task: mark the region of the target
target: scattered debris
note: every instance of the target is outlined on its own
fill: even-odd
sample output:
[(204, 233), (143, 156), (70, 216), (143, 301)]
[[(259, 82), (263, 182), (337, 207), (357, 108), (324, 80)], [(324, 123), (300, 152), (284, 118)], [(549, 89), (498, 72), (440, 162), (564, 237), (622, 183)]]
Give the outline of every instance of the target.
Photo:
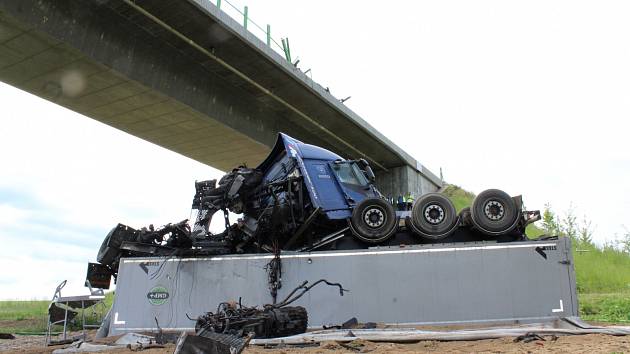
[(535, 333), (530, 332), (519, 336), (514, 339), (514, 342), (520, 342), (527, 343), (538, 340), (545, 341), (545, 339), (539, 335)]
[(216, 313), (209, 312), (198, 317), (195, 327), (198, 336), (208, 332), (231, 334), (243, 337), (251, 333), (256, 338), (270, 338), (281, 337), (304, 333), (307, 327), (308, 317), (306, 309), (300, 306), (288, 306), (318, 284), (324, 283), (330, 286), (338, 287), (342, 297), (345, 290), (340, 283), (332, 283), (324, 279), (321, 279), (310, 285), (305, 281), (297, 287), (283, 300), (276, 304), (266, 304), (263, 309), (243, 306), (241, 302), (222, 302), (217, 308)]
[(193, 354), (197, 353), (228, 354), (240, 353), (247, 345), (252, 338), (273, 338), (290, 336), (306, 332), (308, 317), (306, 309), (300, 306), (289, 306), (318, 284), (324, 283), (330, 286), (338, 287), (341, 296), (348, 290), (344, 289), (341, 284), (331, 282), (321, 279), (310, 285), (305, 281), (289, 293), (285, 299), (278, 303), (264, 305), (263, 309), (243, 306), (241, 302), (224, 302), (218, 305), (216, 313), (209, 312), (198, 317), (195, 326), (196, 336), (182, 333), (177, 342), (175, 354)]
[(57, 354), (80, 353), (88, 353), (108, 351), (116, 347), (120, 348), (124, 348), (124, 346), (115, 346), (99, 344), (93, 344), (87, 343), (82, 340), (80, 340), (73, 343), (69, 346), (65, 348), (61, 349), (56, 349), (52, 351), (52, 354)]
[[(68, 344), (80, 339), (86, 339), (86, 330), (95, 326), (86, 324), (85, 310), (98, 304), (102, 304), (105, 297), (104, 293), (102, 289), (93, 289), (88, 279), (85, 284), (90, 288), (90, 295), (66, 296), (62, 296), (61, 292), (67, 283), (67, 280), (63, 280), (56, 288), (54, 295), (48, 307), (47, 326), (45, 341), (48, 346), (57, 345)], [(68, 338), (67, 334), (68, 326), (75, 317), (81, 313), (81, 319), (82, 335), (74, 338)], [(62, 340), (53, 340), (51, 331), (54, 325), (63, 325)]]
[(156, 342), (156, 338), (152, 336), (135, 333), (127, 333), (117, 339), (112, 343), (88, 343), (83, 340), (77, 340), (65, 348), (61, 349), (57, 349), (53, 351), (54, 354), (77, 353), (99, 352), (125, 348), (134, 351), (139, 351), (152, 348), (164, 348), (164, 345)]
[(185, 332), (182, 333), (177, 342), (174, 354), (196, 354), (200, 353), (209, 354), (240, 354), (250, 341), (251, 337), (243, 337), (231, 334), (217, 333), (206, 331), (199, 335), (195, 336), (189, 335)]
[(71, 344), (74, 342), (76, 342), (76, 339), (70, 338), (66, 338), (68, 339), (52, 340), (52, 339), (47, 342), (47, 345), (50, 346), (57, 346), (62, 345)]
[(147, 345), (156, 343), (155, 337), (145, 335), (136, 333), (126, 333), (114, 342), (115, 345), (124, 345), (122, 346), (131, 345)]
[(342, 347), (350, 350), (359, 352), (360, 351), (363, 349), (364, 345), (362, 342), (358, 341), (351, 341), (353, 342), (345, 343), (340, 343), (338, 344)]
[(368, 329), (377, 328), (377, 323), (373, 322), (361, 323), (359, 323), (356, 317), (354, 317), (341, 324), (342, 325), (328, 326), (323, 326), (323, 329)]
[(359, 323), (356, 317), (352, 317), (352, 318), (342, 324), (341, 327), (343, 329), (357, 328), (359, 324)]
[(155, 344), (151, 344), (155, 347), (157, 346), (155, 345), (162, 345), (170, 343), (176, 343), (179, 337), (178, 333), (172, 332), (164, 332), (162, 328), (160, 326), (157, 317), (154, 317), (155, 323), (156, 321), (157, 332), (155, 335)]
[[(293, 348), (305, 348), (316, 347), (320, 347), (320, 343), (312, 342), (307, 342), (303, 343), (299, 343), (291, 344), (290, 347)], [(262, 346), (265, 349), (280, 349), (288, 347), (289, 346), (283, 343), (277, 343), (275, 344), (266, 344)]]
[(306, 308), (299, 306), (278, 308), (270, 307), (261, 310), (254, 307), (244, 307), (231, 303), (222, 303), (217, 310), (216, 314), (208, 313), (199, 317), (196, 324), (196, 329), (198, 333), (206, 331), (244, 336), (251, 332), (258, 338), (271, 338), (289, 336), (306, 332), (308, 318)]
[(630, 326), (611, 326), (605, 327), (591, 326), (586, 329), (572, 324), (569, 319), (551, 326), (547, 324), (535, 324), (510, 328), (490, 328), (442, 331), (429, 331), (410, 328), (351, 329), (353, 330), (334, 329), (314, 331), (286, 338), (260, 338), (252, 339), (251, 345), (266, 345), (283, 343), (287, 345), (299, 344), (306, 342), (312, 343), (316, 342), (321, 343), (332, 341), (348, 343), (358, 339), (373, 342), (403, 343), (415, 341), (464, 341), (513, 337), (533, 338), (534, 341), (545, 336), (550, 336), (551, 340), (559, 335), (604, 334), (616, 336), (623, 335), (630, 335)]
[(110, 308), (107, 312), (102, 321), (100, 326), (97, 331), (95, 335), (95, 338), (104, 338), (108, 336), (109, 332), (109, 328), (111, 323), (112, 309)]

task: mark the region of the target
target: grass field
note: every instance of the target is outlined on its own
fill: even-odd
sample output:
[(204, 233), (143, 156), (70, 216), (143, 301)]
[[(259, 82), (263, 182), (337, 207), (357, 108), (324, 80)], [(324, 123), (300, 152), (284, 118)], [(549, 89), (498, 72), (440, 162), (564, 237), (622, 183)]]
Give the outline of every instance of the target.
[[(574, 245), (573, 253), (576, 272), (576, 279), (581, 316), (586, 320), (602, 322), (630, 323), (630, 255), (610, 248), (602, 249), (589, 244), (585, 245)], [(49, 301), (0, 301), (0, 333), (23, 333), (44, 332), (46, 328), (46, 313)], [(445, 194), (449, 196), (454, 203), (458, 211), (472, 203), (474, 194), (452, 185), (446, 188)], [(543, 230), (531, 224), (527, 231), (528, 237), (535, 238), (543, 234)], [(111, 305), (113, 298), (113, 293), (109, 293), (106, 300), (107, 309)], [(78, 321), (74, 327), (80, 326)]]
[[(47, 325), (47, 311), (50, 301), (0, 301), (0, 333), (17, 333), (21, 334), (44, 333)], [(100, 306), (96, 308), (99, 316), (103, 316), (113, 301), (113, 293), (107, 293), (104, 306)], [(86, 311), (86, 322), (90, 324), (96, 324), (96, 319), (91, 315), (91, 311)], [(71, 328), (77, 329), (81, 327), (81, 319), (79, 314), (75, 323), (71, 324)], [(56, 326), (54, 330), (60, 330), (62, 326)]]
[(591, 245), (577, 245), (574, 249), (574, 258), (576, 273), (576, 278), (581, 314), (584, 319), (609, 322), (630, 323), (630, 255), (616, 250), (608, 249), (600, 249)]

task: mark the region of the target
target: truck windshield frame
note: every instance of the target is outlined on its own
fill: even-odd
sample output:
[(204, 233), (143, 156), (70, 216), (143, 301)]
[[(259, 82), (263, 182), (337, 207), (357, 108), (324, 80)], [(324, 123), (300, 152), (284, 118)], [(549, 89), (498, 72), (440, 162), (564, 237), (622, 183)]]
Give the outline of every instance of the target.
[(369, 185), (369, 181), (365, 176), (362, 170), (357, 166), (356, 162), (333, 162), (331, 167), (337, 178), (340, 183), (344, 184), (353, 185), (357, 186), (364, 187)]

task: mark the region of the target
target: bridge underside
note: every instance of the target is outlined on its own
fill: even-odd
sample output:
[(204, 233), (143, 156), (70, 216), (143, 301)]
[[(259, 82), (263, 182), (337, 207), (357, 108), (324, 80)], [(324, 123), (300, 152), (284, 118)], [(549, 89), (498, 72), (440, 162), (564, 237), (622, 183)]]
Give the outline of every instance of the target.
[[(160, 24), (120, 0), (80, 1), (72, 0), (0, 0), (0, 80), (89, 117), (221, 170), (227, 170), (243, 162), (253, 167), (266, 156), (274, 142), (277, 132), (283, 131), (306, 142), (322, 146), (350, 158), (365, 157), (370, 161), (384, 183), (391, 184), (387, 177), (391, 171), (404, 169), (416, 173), (418, 182), (410, 188), (423, 192), (436, 189), (440, 182), (428, 171), (346, 108), (295, 68), (266, 47), (259, 47), (252, 35), (239, 30), (229, 17), (202, 1), (156, 2), (141, 0), (134, 2), (165, 22)], [(210, 57), (174, 33), (182, 34), (209, 52)], [(409, 186), (392, 188), (392, 194), (409, 190)], [(223, 65), (220, 61), (228, 62), (237, 72)]]

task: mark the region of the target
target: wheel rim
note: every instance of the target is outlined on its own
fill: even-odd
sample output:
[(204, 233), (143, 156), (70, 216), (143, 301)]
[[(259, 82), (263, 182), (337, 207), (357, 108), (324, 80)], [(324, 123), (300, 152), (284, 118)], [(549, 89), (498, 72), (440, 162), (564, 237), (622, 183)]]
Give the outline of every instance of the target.
[(424, 210), (424, 217), (427, 222), (431, 224), (436, 225), (444, 221), (445, 217), (445, 213), (443, 208), (439, 205), (435, 204), (429, 204)]
[(367, 208), (363, 215), (363, 219), (367, 226), (371, 228), (379, 228), (385, 224), (386, 218), (384, 211), (380, 208), (376, 207)]
[(505, 209), (504, 205), (500, 202), (496, 200), (490, 200), (484, 204), (484, 213), (487, 218), (493, 221), (499, 220), (503, 218), (505, 214)]

